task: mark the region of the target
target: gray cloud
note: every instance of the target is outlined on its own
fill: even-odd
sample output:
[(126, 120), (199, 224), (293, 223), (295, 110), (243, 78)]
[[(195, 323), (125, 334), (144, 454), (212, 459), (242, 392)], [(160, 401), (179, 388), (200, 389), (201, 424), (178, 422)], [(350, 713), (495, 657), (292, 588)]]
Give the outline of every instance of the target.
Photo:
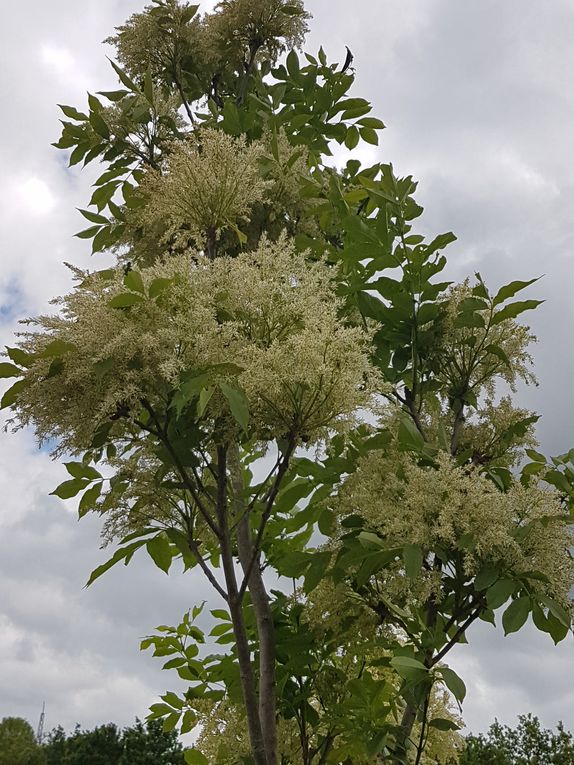
[[(534, 353), (541, 387), (520, 392), (520, 401), (543, 414), (539, 432), (543, 448), (555, 453), (568, 449), (574, 426), (574, 408), (567, 402), (568, 384), (574, 373), (569, 331), (574, 321), (571, 206), (574, 171), (573, 124), (574, 100), (566, 78), (574, 68), (574, 8), (569, 0), (544, 5), (488, 0), (382, 0), (358, 3), (312, 0), (313, 28), (307, 48), (314, 52), (322, 43), (331, 57), (343, 60), (345, 43), (352, 47), (357, 71), (356, 91), (373, 101), (375, 112), (388, 124), (379, 149), (361, 148), (365, 161), (391, 160), (399, 173), (412, 173), (420, 180), (419, 201), (427, 208), (421, 226), (429, 234), (453, 229), (460, 239), (451, 249), (450, 275), (459, 279), (478, 269), (494, 287), (508, 280), (547, 274), (529, 293), (549, 300), (530, 320), (540, 341)], [(35, 722), (45, 698), (49, 725), (82, 723), (87, 726), (110, 720), (128, 724), (171, 683), (138, 648), (138, 639), (159, 622), (173, 623), (185, 609), (211, 595), (197, 576), (165, 576), (144, 558), (108, 575), (87, 590), (81, 589), (90, 571), (107, 553), (98, 549), (98, 519), (76, 520), (73, 505), (46, 495), (63, 479), (63, 469), (34, 449), (31, 434), (20, 434), (0, 441), (0, 715), (19, 714)], [(83, 224), (74, 207), (85, 206), (96, 170), (66, 169), (61, 154), (48, 145), (58, 137), (58, 103), (82, 104), (87, 91), (116, 85), (100, 41), (142, 4), (137, 0), (84, 0), (79, 8), (72, 0), (55, 0), (50, 3), (12, 4), (5, 12), (0, 48), (1, 90), (6, 109), (0, 130), (3, 174), (0, 180), (0, 341), (9, 344), (18, 317), (46, 309), (49, 299), (70, 286), (63, 260), (92, 265), (86, 244), (71, 237)], [(519, 712), (533, 711), (549, 724), (560, 718), (574, 728), (571, 682), (574, 665), (570, 640), (558, 648), (532, 630), (506, 639), (486, 625), (479, 625), (454, 659), (470, 688), (464, 714), (471, 729), (483, 728), (495, 715), (508, 722)]]

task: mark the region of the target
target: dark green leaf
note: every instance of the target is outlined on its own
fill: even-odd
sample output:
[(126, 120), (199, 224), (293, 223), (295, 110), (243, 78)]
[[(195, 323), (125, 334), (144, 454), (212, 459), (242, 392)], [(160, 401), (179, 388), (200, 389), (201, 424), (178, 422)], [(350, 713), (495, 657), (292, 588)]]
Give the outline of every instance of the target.
[(489, 609), (495, 610), (504, 604), (514, 592), (516, 588), (516, 584), (512, 579), (504, 578), (497, 581), (489, 587), (486, 593), (486, 598)]
[(496, 306), (502, 303), (513, 296), (518, 292), (539, 280), (542, 277), (538, 277), (527, 281), (514, 281), (500, 288), (493, 300), (493, 305)]
[(109, 139), (110, 135), (109, 127), (103, 118), (99, 113), (95, 112), (91, 112), (89, 119), (90, 123), (97, 134), (106, 139)]
[(499, 573), (497, 568), (487, 564), (479, 571), (474, 582), (476, 589), (480, 591), (485, 590), (491, 586), (498, 578)]
[(515, 318), (520, 314), (528, 310), (533, 310), (543, 303), (545, 301), (529, 300), (525, 301), (520, 301), (513, 303), (507, 305), (494, 315), (491, 324), (496, 325), (506, 320)]
[(74, 478), (74, 479), (65, 481), (61, 484), (52, 492), (49, 494), (57, 496), (62, 499), (68, 499), (74, 497), (88, 485), (88, 481), (85, 479)]
[(424, 439), (417, 427), (410, 417), (406, 416), (401, 419), (398, 432), (398, 439), (400, 448), (407, 451), (411, 451), (420, 452), (423, 448), (425, 444)]
[(23, 375), (23, 371), (16, 366), (10, 363), (6, 362), (0, 362), (0, 378), (18, 377)]
[(187, 749), (184, 753), (184, 757), (186, 765), (209, 765), (209, 762), (205, 755), (198, 750), (194, 748), (192, 749)]
[(162, 534), (158, 534), (158, 535), (147, 541), (146, 546), (148, 553), (158, 567), (167, 574), (171, 565), (173, 554), (172, 549), (166, 537)]
[(249, 421), (249, 414), (247, 398), (242, 390), (227, 383), (220, 383), (220, 388), (230, 407), (231, 412), (234, 418), (243, 430), (247, 433)]
[(466, 695), (466, 687), (463, 681), (451, 668), (445, 667), (441, 667), (439, 671), (446, 685), (459, 703), (462, 703)]
[(58, 104), (59, 107), (65, 115), (71, 119), (78, 121), (88, 121), (88, 116), (71, 106), (64, 105)]
[(11, 406), (16, 403), (19, 393), (25, 388), (29, 385), (28, 380), (19, 380), (10, 387), (3, 395), (0, 404), (0, 409), (3, 409), (7, 407)]
[(413, 579), (420, 575), (423, 562), (423, 553), (421, 547), (418, 545), (408, 544), (403, 547), (402, 556), (405, 566), (406, 573), (409, 578)]
[(79, 518), (83, 517), (90, 509), (94, 508), (99, 497), (103, 486), (103, 482), (98, 482), (85, 491), (79, 503)]
[(510, 604), (503, 614), (502, 619), (503, 628), (506, 635), (520, 630), (526, 621), (531, 608), (531, 604), (530, 597), (526, 596), (522, 596), (514, 600)]

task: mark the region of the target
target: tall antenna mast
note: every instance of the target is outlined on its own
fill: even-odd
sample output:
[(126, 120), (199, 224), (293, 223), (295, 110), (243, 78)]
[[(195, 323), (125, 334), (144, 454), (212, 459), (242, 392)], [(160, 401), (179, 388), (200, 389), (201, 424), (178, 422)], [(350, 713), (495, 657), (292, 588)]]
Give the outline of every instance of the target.
[(43, 702), (42, 711), (39, 720), (36, 737), (38, 745), (42, 743), (44, 732), (45, 710), (45, 702)]

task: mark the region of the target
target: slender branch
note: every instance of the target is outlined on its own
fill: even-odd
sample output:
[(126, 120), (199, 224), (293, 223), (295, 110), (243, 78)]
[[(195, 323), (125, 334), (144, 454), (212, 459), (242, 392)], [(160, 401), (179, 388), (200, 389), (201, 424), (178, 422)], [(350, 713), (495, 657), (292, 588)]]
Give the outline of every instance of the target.
[(229, 598), (228, 594), (217, 581), (212, 571), (208, 566), (200, 552), (197, 542), (193, 537), (191, 531), (188, 531), (187, 540), (189, 546), (196, 559), (197, 562), (211, 584), (221, 597), (227, 602), (229, 602)]
[(245, 593), (254, 566), (260, 555), (261, 544), (266, 525), (272, 512), (273, 505), (279, 491), (281, 484), (289, 465), (290, 460), (295, 448), (295, 437), (291, 433), (287, 448), (279, 465), (276, 477), (268, 497), (265, 509), (263, 512), (255, 540), (253, 544), (253, 550), (251, 558), (244, 572), (244, 578), (239, 591), (239, 597), (242, 598)]
[(220, 538), (221, 532), (201, 500), (198, 493), (185, 468), (173, 447), (153, 408), (145, 398), (140, 401), (156, 425), (157, 431), (157, 435), (166, 447), (186, 487), (189, 491), (204, 519), (217, 538)]
[(185, 95), (181, 82), (178, 77), (174, 73), (174, 82), (177, 88), (184, 107), (190, 122), (193, 127), (195, 127), (195, 119), (192, 112), (189, 104)]
[(479, 616), (482, 609), (482, 605), (477, 607), (476, 611), (470, 616), (466, 620), (457, 631), (453, 637), (432, 660), (430, 667), (435, 666), (438, 662), (442, 660), (455, 644), (457, 644), (468, 628)]

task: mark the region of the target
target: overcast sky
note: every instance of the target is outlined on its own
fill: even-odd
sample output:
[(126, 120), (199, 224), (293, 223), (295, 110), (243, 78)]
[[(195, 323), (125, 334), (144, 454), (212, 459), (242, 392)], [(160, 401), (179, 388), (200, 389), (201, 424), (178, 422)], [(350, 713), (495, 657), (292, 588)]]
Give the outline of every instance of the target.
[[(569, 86), (574, 69), (574, 3), (570, 0), (538, 2), (519, 0), (308, 0), (314, 19), (306, 48), (314, 53), (322, 43), (331, 58), (343, 60), (345, 43), (352, 49), (357, 73), (355, 93), (373, 101), (375, 114), (386, 122), (380, 148), (361, 147), (362, 159), (392, 161), (399, 174), (412, 174), (420, 181), (418, 200), (425, 208), (423, 234), (454, 230), (459, 240), (450, 249), (450, 274), (459, 279), (478, 270), (493, 287), (512, 279), (546, 275), (528, 294), (548, 301), (529, 319), (540, 341), (534, 351), (540, 387), (520, 392), (520, 402), (543, 415), (538, 434), (544, 451), (559, 454), (574, 445), (574, 408), (569, 394), (574, 376), (571, 334), (574, 316), (573, 287), (574, 90)], [(86, 591), (83, 586), (91, 570), (109, 554), (98, 549), (98, 521), (88, 517), (78, 524), (74, 501), (64, 502), (47, 494), (64, 479), (64, 469), (36, 449), (31, 432), (0, 436), (0, 716), (21, 715), (36, 725), (44, 699), (47, 726), (91, 726), (109, 721), (128, 725), (173, 684), (138, 647), (139, 639), (159, 623), (174, 623), (187, 608), (212, 595), (198, 576), (166, 576), (144, 558), (107, 575)], [(18, 318), (45, 310), (50, 298), (69, 289), (69, 275), (61, 262), (103, 267), (90, 259), (88, 245), (71, 237), (83, 225), (75, 207), (86, 207), (96, 170), (67, 170), (65, 155), (49, 146), (59, 135), (57, 102), (83, 107), (86, 93), (117, 86), (100, 41), (142, 4), (136, 0), (30, 0), (5, 6), (0, 31), (0, 91), (4, 108), (0, 128), (0, 343), (10, 345)], [(556, 649), (548, 637), (530, 630), (505, 639), (499, 630), (479, 624), (453, 661), (469, 687), (464, 717), (472, 730), (484, 729), (494, 717), (512, 724), (517, 713), (533, 712), (549, 726), (561, 719), (574, 730), (574, 655), (571, 637)]]

